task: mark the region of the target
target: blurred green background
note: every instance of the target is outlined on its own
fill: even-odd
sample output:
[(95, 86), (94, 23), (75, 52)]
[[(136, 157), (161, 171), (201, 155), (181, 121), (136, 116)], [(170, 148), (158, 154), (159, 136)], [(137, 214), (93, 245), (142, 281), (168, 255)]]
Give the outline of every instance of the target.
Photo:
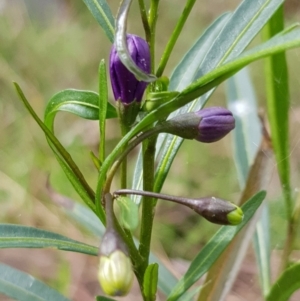
[[(50, 97), (58, 91), (68, 88), (87, 89), (97, 91), (97, 72), (100, 59), (109, 57), (110, 43), (81, 0), (0, 0), (0, 222), (20, 224), (42, 228), (66, 235), (78, 240), (97, 245), (100, 240), (94, 238), (67, 218), (50, 200), (45, 187), (46, 180), (49, 173), (52, 186), (61, 193), (75, 200), (79, 199), (60, 168), (47, 144), (43, 134), (19, 101), (11, 81), (18, 81), (40, 118)], [(211, 145), (204, 145), (194, 142), (185, 142), (176, 159), (163, 189), (164, 193), (195, 197), (200, 196), (214, 195), (236, 202), (240, 194), (232, 153), (230, 137)], [(97, 268), (97, 258), (89, 258), (84, 255), (47, 250), (0, 250), (0, 261), (24, 270), (45, 281), (75, 300), (90, 300), (99, 291), (95, 275)], [(205, 243), (217, 230), (218, 226), (210, 224), (187, 209), (170, 204), (159, 203), (153, 235), (153, 249), (166, 260), (178, 259), (170, 263), (179, 275), (186, 266), (186, 261), (191, 260)], [(67, 113), (59, 113), (56, 123), (56, 134), (71, 153), (90, 183), (95, 188), (97, 174), (89, 155), (90, 150), (97, 152), (99, 138), (97, 122), (82, 120)], [(209, 4), (205, 1), (198, 1), (171, 56), (165, 75), (170, 76), (173, 69), (203, 30), (221, 13), (235, 8), (241, 1), (210, 0)], [(288, 53), (291, 87), (291, 159), (292, 179), (296, 194), (299, 188), (300, 146), (299, 126), (300, 122), (300, 73), (300, 50), (293, 50)], [(159, 59), (184, 5), (183, 0), (161, 0), (158, 23), (156, 59)], [(271, 211), (272, 246), (274, 250), (280, 248), (284, 239), (284, 213), (275, 162), (273, 176), (268, 188)], [(251, 72), (260, 109), (264, 110), (264, 86), (262, 62), (251, 64)], [(300, 0), (288, 0), (286, 4), (287, 24), (300, 21)], [(143, 36), (143, 29), (135, 2), (130, 15), (129, 31)], [(110, 120), (107, 127), (108, 151), (116, 144), (120, 134), (116, 120)], [(211, 99), (209, 105), (226, 105), (224, 85), (220, 85)], [(119, 1), (108, 1), (115, 15)], [(133, 165), (137, 151), (131, 154), (131, 161)], [(0, 300), (10, 300), (1, 295)]]

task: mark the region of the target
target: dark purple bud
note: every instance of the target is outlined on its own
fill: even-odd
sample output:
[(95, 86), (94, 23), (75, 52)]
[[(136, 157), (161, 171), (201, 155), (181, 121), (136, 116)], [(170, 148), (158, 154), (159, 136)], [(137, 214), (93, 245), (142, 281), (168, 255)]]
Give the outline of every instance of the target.
[[(138, 81), (135, 77), (123, 64), (119, 58), (118, 54), (114, 45), (113, 46), (110, 55), (110, 73), (112, 88), (114, 94), (115, 100), (119, 100), (125, 104), (129, 104), (134, 101), (141, 102), (143, 94), (148, 84), (148, 83), (142, 81)], [(151, 64), (150, 59), (150, 50), (147, 42), (139, 36), (128, 34), (127, 37), (127, 43), (129, 52), (132, 58), (136, 64), (139, 68), (147, 73), (150, 73)]]
[(209, 143), (214, 142), (219, 140), (229, 133), (235, 126), (235, 120), (231, 112), (225, 108), (219, 107), (210, 107), (194, 112), (179, 115), (161, 124), (162, 131), (170, 133), (181, 137), (187, 139), (193, 139), (197, 140), (201, 142)]
[(235, 120), (231, 112), (225, 108), (219, 107), (211, 107), (200, 110), (195, 113), (202, 118), (199, 125), (199, 136), (195, 139), (202, 142), (209, 143), (214, 142), (219, 140), (225, 136), (232, 130), (235, 128)]

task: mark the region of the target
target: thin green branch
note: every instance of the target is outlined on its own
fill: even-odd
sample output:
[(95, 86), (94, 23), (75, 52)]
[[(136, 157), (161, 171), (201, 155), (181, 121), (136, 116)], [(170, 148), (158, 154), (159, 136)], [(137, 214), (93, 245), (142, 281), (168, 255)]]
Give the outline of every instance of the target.
[(145, 6), (144, 0), (139, 0), (139, 5), (141, 17), (145, 33), (146, 39), (149, 43), (151, 34), (150, 31), (150, 27), (148, 22), (148, 18)]
[[(142, 216), (141, 220), (140, 241), (139, 251), (143, 259), (143, 263), (141, 269), (144, 274), (149, 262), (150, 247), (154, 215), (155, 215), (155, 208), (157, 201), (151, 197), (147, 196), (143, 196), (142, 203)], [(155, 164), (155, 149), (156, 145), (157, 135), (156, 135), (149, 138), (143, 142), (143, 170), (145, 171), (143, 174), (143, 191), (153, 191), (154, 182)]]
[(163, 73), (168, 61), (172, 51), (178, 38), (193, 7), (196, 1), (197, 0), (188, 0), (186, 4), (182, 14), (180, 17), (172, 34), (165, 49), (161, 59), (156, 73), (157, 77), (160, 77)]

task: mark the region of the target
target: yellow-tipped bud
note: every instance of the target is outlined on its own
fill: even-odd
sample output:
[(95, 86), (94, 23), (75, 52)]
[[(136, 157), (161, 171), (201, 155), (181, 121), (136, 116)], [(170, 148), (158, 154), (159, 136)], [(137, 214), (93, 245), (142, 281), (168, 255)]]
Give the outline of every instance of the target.
[(244, 216), (242, 209), (240, 207), (236, 206), (236, 209), (227, 214), (227, 218), (230, 224), (232, 225), (236, 225), (240, 224), (243, 220)]

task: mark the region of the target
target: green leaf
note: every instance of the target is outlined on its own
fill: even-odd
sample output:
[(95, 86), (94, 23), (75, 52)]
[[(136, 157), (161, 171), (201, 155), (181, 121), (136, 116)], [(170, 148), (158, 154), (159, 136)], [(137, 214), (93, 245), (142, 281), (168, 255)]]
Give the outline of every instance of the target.
[[(91, 188), (86, 181), (84, 177), (76, 164), (70, 155), (63, 146), (60, 142), (46, 125), (42, 121), (35, 112), (26, 98), (22, 90), (18, 84), (14, 82), (14, 85), (19, 96), (24, 105), (30, 114), (34, 119), (41, 129), (45, 134), (48, 142), (58, 161), (71, 183), (80, 196), (93, 211), (95, 211), (94, 200), (95, 194)], [(103, 209), (99, 211), (99, 215), (102, 221), (104, 221), (104, 213)]]
[(266, 301), (287, 301), (296, 290), (300, 289), (300, 263), (298, 262), (297, 262), (284, 271), (282, 275), (280, 277), (273, 285), (266, 299)]
[(71, 301), (65, 297), (55, 290), (28, 274), (20, 271), (4, 264), (0, 263), (0, 292), (15, 300), (24, 301)]
[(136, 229), (138, 225), (138, 206), (132, 201), (130, 197), (123, 196), (119, 196), (116, 200), (121, 212), (121, 224), (126, 228), (132, 231)]
[(198, 254), (192, 262), (188, 270), (185, 275), (181, 278), (170, 294), (167, 299), (169, 301), (174, 301), (187, 291), (190, 287), (204, 275), (226, 248), (235, 236), (248, 222), (252, 217), (258, 208), (265, 197), (266, 194), (263, 190), (249, 200), (246, 204), (241, 207), (244, 213), (244, 218), (243, 222), (239, 225), (235, 227), (230, 226), (223, 226), (214, 236), (203, 248)]
[(109, 40), (113, 43), (114, 39), (114, 24), (115, 22), (109, 6), (108, 5), (106, 0), (83, 0), (83, 1), (86, 5), (94, 17), (103, 29), (105, 33)]
[[(179, 108), (197, 97), (202, 95), (228, 78), (249, 64), (257, 60), (280, 53), (289, 49), (295, 48), (300, 46), (300, 29), (296, 29), (286, 34), (279, 34), (268, 41), (244, 53), (235, 59), (230, 61), (223, 65), (204, 75), (179, 94), (179, 96), (166, 104), (161, 106), (157, 111), (154, 111), (147, 115), (147, 122), (153, 118), (152, 114), (156, 114), (156, 119), (164, 116), (175, 108)], [(139, 123), (140, 128), (145, 125), (143, 124)]]
[[(282, 52), (275, 55), (271, 56), (265, 60), (265, 73), (267, 97), (268, 117), (270, 123), (271, 135), (280, 179), (283, 189), (284, 196), (286, 204), (287, 216), (289, 220), (292, 216), (293, 204), (292, 206), (290, 179), (290, 173), (289, 126), (289, 94), (288, 71), (285, 53)], [(283, 30), (284, 26), (284, 19), (283, 6), (274, 15), (267, 24), (264, 33), (265, 39), (269, 39)]]
[[(49, 101), (45, 110), (45, 123), (50, 130), (53, 131), (53, 127), (54, 119), (58, 111), (64, 111), (72, 113), (78, 116), (86, 119), (95, 120), (99, 120), (99, 95), (92, 91), (69, 89), (58, 92)], [(108, 103), (107, 104), (107, 109), (106, 118), (113, 118), (117, 117), (117, 113), (115, 107)]]
[[(261, 130), (261, 123), (258, 117), (255, 92), (253, 88), (249, 74), (246, 67), (232, 77), (227, 82), (227, 95), (228, 107), (232, 112), (235, 118), (236, 123), (236, 127), (232, 134), (233, 136), (234, 158), (240, 184), (241, 190), (244, 189), (249, 172), (249, 170), (252, 165), (262, 139)], [(255, 247), (255, 251), (259, 269), (260, 281), (264, 295), (269, 291), (270, 285), (270, 237), (268, 210), (267, 204), (264, 204), (261, 217), (257, 223), (256, 230), (253, 241)]]
[[(99, 96), (98, 100), (99, 108), (98, 112), (99, 116), (99, 130), (100, 134), (99, 145), (99, 157), (100, 163), (101, 165), (105, 158), (105, 149), (106, 135), (105, 131), (106, 125), (106, 119), (108, 114), (109, 116), (109, 110), (111, 110), (111, 105), (108, 101), (107, 80), (106, 69), (106, 65), (104, 60), (101, 60), (98, 73), (99, 73)], [(114, 111), (117, 116), (117, 114), (116, 109), (114, 107)]]
[[(192, 47), (188, 51), (180, 62), (176, 67), (172, 74), (170, 79), (169, 90), (174, 91), (182, 91), (196, 79), (199, 69), (206, 61), (206, 57), (211, 50), (212, 52), (212, 45), (216, 42), (218, 37), (223, 30), (223, 29), (232, 17), (232, 13), (226, 13), (221, 16), (214, 21), (205, 31), (198, 39)], [(225, 50), (219, 49), (220, 52)]]
[(250, 168), (253, 163), (254, 159), (262, 138), (261, 131), (261, 123), (258, 116), (255, 92), (253, 88), (247, 68), (244, 68), (227, 81), (227, 101), (229, 110), (231, 110), (235, 118), (236, 125), (235, 129), (232, 133), (233, 139), (234, 158), (239, 180), (240, 186), (242, 190), (244, 189)]
[(256, 227), (256, 231), (253, 240), (256, 258), (258, 265), (260, 282), (264, 296), (266, 296), (270, 289), (271, 283), (271, 270), (270, 261), (271, 257), (270, 236), (269, 210), (269, 209), (266, 203), (263, 207), (261, 217), (257, 223)]
[(0, 248), (44, 248), (49, 247), (56, 248), (62, 250), (76, 252), (97, 256), (98, 254), (98, 248), (76, 241), (56, 233), (51, 232), (31, 227), (15, 225), (13, 224), (0, 224)]
[(156, 296), (158, 279), (158, 269), (159, 267), (157, 263), (153, 264), (150, 264), (147, 268), (145, 272), (143, 284), (143, 293), (146, 298), (147, 301), (154, 301), (156, 300)]

